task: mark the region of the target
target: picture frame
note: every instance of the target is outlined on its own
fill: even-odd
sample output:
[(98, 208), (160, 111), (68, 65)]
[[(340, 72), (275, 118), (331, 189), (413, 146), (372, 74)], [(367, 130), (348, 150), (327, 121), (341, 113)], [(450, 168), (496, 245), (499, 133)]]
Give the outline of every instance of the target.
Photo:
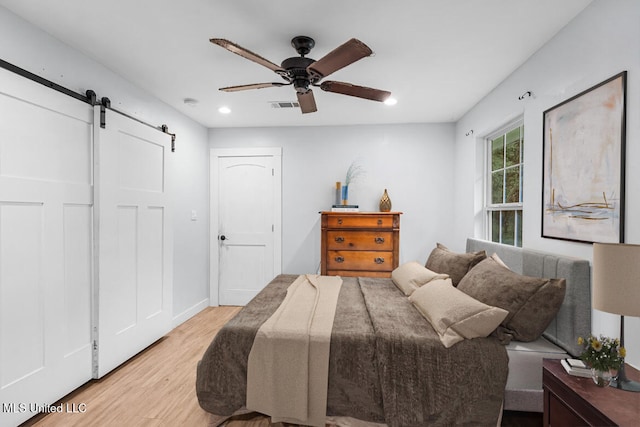
[(581, 242), (623, 243), (624, 239), (626, 112), (626, 82), (627, 72), (624, 71), (546, 110), (543, 114), (542, 237)]

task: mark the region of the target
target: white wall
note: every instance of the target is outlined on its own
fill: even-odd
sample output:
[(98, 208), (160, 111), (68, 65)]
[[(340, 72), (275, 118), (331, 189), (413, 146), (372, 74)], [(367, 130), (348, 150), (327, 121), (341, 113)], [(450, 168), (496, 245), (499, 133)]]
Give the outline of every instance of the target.
[[(462, 250), (466, 235), (483, 237), (481, 224), (482, 188), (482, 137), (518, 115), (524, 115), (525, 132), (524, 207), (523, 246), (533, 249), (592, 259), (592, 245), (545, 238), (541, 238), (542, 130), (542, 115), (545, 110), (624, 70), (628, 71), (627, 90), (626, 183), (625, 242), (640, 244), (640, 169), (636, 167), (640, 160), (640, 105), (640, 2), (633, 0), (606, 1), (596, 0), (522, 66), (466, 114), (456, 125), (455, 161), (457, 170), (455, 189), (455, 219), (454, 240)], [(640, 319), (627, 317), (625, 321), (628, 362), (640, 367)], [(593, 310), (593, 333), (619, 336), (619, 317)], [(519, 102), (518, 97), (528, 90), (534, 95)], [(472, 137), (464, 136), (471, 129), (475, 130)]]
[[(113, 107), (153, 125), (168, 124), (170, 132), (177, 134), (176, 152), (171, 155), (174, 180), (175, 199), (174, 214), (174, 310), (175, 324), (184, 320), (208, 305), (208, 150), (206, 129), (117, 75), (104, 66), (46, 34), (0, 6), (0, 58), (26, 70), (80, 93), (92, 88), (101, 97), (109, 97)], [(191, 210), (197, 210), (198, 221), (191, 221)]]
[(247, 147), (283, 147), (283, 251), (282, 272), (287, 273), (304, 273), (318, 271), (320, 260), (320, 211), (329, 209), (334, 202), (335, 181), (344, 182), (347, 169), (353, 161), (358, 162), (366, 172), (362, 179), (350, 185), (348, 202), (358, 204), (363, 211), (377, 211), (380, 197), (386, 187), (392, 202), (392, 210), (402, 212), (400, 238), (400, 262), (415, 260), (424, 262), (437, 241), (450, 242), (453, 169), (451, 162), (453, 154), (454, 124), (409, 124), (402, 125), (266, 128), (222, 128), (209, 130), (210, 148)]

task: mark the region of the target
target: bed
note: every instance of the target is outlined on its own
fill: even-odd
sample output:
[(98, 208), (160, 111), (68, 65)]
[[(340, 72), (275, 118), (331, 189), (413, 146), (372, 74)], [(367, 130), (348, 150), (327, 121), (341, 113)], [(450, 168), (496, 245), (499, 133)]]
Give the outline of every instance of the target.
[[(522, 343), (513, 342), (506, 348), (504, 336), (496, 333), (472, 339), (459, 338), (447, 325), (443, 327), (424, 313), (418, 304), (416, 295), (410, 296), (391, 278), (344, 277), (337, 302), (331, 337), (326, 405), (327, 416), (340, 417), (393, 426), (470, 424), (477, 425), (495, 425), (499, 422), (503, 406), (518, 410), (531, 410), (543, 396), (537, 394), (537, 384), (528, 384), (524, 378), (514, 378), (513, 369), (527, 369), (548, 355), (546, 345), (564, 355), (573, 340), (569, 335), (583, 332), (578, 328), (564, 333), (565, 310), (583, 310), (575, 306), (573, 284), (569, 285), (557, 318), (552, 322), (545, 334), (548, 338), (527, 343), (527, 357), (519, 358), (516, 366), (511, 355)], [(198, 364), (196, 388), (200, 406), (220, 419), (246, 411), (248, 359), (258, 330), (278, 308), (298, 275), (278, 275), (218, 333)], [(500, 252), (511, 269), (522, 268), (522, 274), (528, 272), (521, 265), (529, 265), (529, 257), (489, 243), (470, 239), (467, 243), (469, 253)], [(452, 279), (438, 276), (432, 283), (438, 282), (446, 293), (459, 291), (440, 282)], [(544, 267), (535, 276), (555, 274)], [(456, 285), (464, 284), (464, 272), (459, 274)], [(416, 286), (421, 292), (437, 286)], [(496, 314), (494, 310), (482, 308), (482, 312)], [(546, 257), (543, 265), (555, 263)], [(426, 296), (426, 301), (434, 301), (433, 297)], [(466, 266), (470, 272), (475, 264)], [(572, 265), (568, 274), (574, 274)]]
[(577, 357), (583, 350), (577, 343), (578, 336), (587, 337), (591, 330), (591, 293), (590, 264), (587, 260), (498, 244), (478, 239), (468, 238), (466, 246), (467, 253), (483, 250), (488, 254), (497, 254), (509, 268), (518, 273), (530, 276), (561, 278), (566, 278), (566, 290), (563, 302), (556, 315), (539, 339), (531, 342), (513, 341), (506, 346), (509, 357), (509, 374), (505, 392), (504, 408), (508, 410), (534, 412), (543, 412), (542, 367), (542, 358), (556, 358)]

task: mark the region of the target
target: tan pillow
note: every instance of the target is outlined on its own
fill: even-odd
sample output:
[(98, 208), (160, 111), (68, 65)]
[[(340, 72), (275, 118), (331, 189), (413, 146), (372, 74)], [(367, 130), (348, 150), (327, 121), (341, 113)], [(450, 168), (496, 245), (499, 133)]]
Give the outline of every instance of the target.
[(481, 261), (487, 257), (485, 250), (471, 253), (456, 253), (451, 251), (444, 245), (437, 243), (437, 245), (428, 257), (425, 267), (435, 272), (440, 273), (447, 274), (451, 277), (453, 285), (457, 286), (460, 281), (468, 271)]
[(444, 279), (449, 277), (448, 275), (435, 273), (415, 261), (410, 261), (398, 267), (392, 271), (391, 277), (396, 286), (407, 296), (411, 295), (416, 289), (429, 282), (435, 279)]
[(491, 258), (498, 264), (507, 269), (511, 270), (498, 255), (497, 253), (493, 253), (493, 255), (491, 255)]
[(409, 299), (423, 316), (427, 319), (439, 336), (444, 346), (448, 348), (465, 339), (469, 339), (488, 336), (496, 329), (508, 314), (508, 311), (495, 307), (490, 306), (478, 301), (462, 292), (452, 285), (451, 279), (437, 279), (415, 290)]
[(474, 267), (462, 280), (458, 285), (458, 289), (478, 300), (490, 305), (502, 308), (509, 311), (509, 315), (503, 322), (499, 332), (509, 335), (514, 339), (526, 342), (536, 340), (544, 331), (556, 315), (564, 299), (566, 284), (565, 279), (552, 279), (526, 276), (516, 273), (501, 265), (492, 258), (487, 258)]

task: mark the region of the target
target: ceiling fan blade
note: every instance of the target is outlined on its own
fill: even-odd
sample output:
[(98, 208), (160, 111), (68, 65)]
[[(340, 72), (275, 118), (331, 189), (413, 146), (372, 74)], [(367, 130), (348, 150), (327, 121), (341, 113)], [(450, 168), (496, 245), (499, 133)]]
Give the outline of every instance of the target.
[(348, 65), (372, 54), (372, 50), (362, 42), (354, 38), (341, 45), (317, 61), (307, 67), (307, 72), (318, 80), (329, 75), (338, 70)]
[(316, 112), (317, 110), (314, 96), (312, 91), (308, 90), (307, 92), (303, 93), (297, 92), (298, 103), (303, 114), (308, 113)]
[(384, 102), (391, 94), (391, 92), (372, 88), (354, 85), (349, 83), (334, 81), (325, 81), (320, 84), (320, 88), (325, 91), (342, 94), (375, 101)]
[(258, 89), (272, 87), (277, 87), (289, 85), (285, 83), (272, 82), (270, 83), (262, 83), (242, 85), (236, 86), (224, 87), (218, 90), (228, 92), (233, 92), (254, 89)]
[(242, 57), (250, 60), (270, 69), (275, 72), (280, 73), (286, 72), (278, 65), (228, 40), (216, 38), (213, 38), (209, 40), (212, 43), (222, 47)]

